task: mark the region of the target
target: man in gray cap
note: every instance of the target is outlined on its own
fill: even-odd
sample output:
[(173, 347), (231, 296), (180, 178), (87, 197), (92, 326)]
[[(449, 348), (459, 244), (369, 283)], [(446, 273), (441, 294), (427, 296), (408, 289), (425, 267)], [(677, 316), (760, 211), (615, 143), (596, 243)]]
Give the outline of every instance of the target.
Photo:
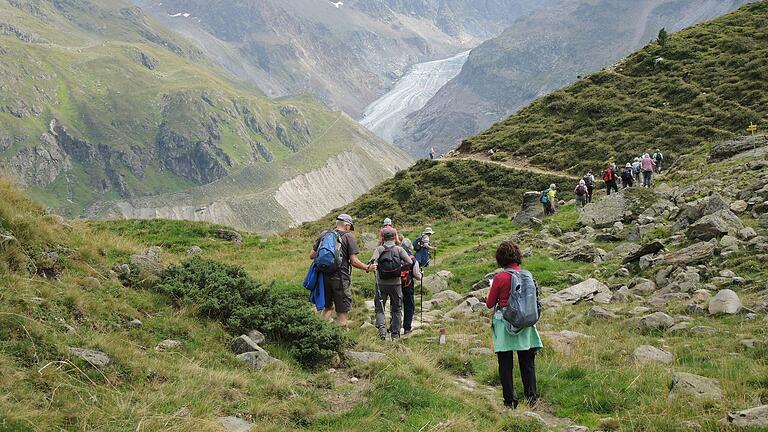
[(342, 214), (337, 217), (335, 230), (326, 230), (317, 238), (309, 258), (313, 260), (318, 257), (318, 249), (322, 240), (328, 233), (335, 231), (339, 245), (338, 250), (341, 256), (337, 258), (340, 264), (337, 272), (330, 274), (323, 274), (325, 291), (325, 308), (323, 312), (323, 318), (330, 319), (335, 308), (337, 316), (336, 321), (341, 326), (347, 326), (349, 314), (352, 306), (352, 292), (350, 287), (351, 279), (351, 268), (354, 267), (367, 272), (376, 270), (376, 265), (367, 265), (358, 259), (359, 249), (355, 238), (351, 233), (354, 229), (354, 222), (351, 216), (347, 214)]
[(371, 259), (377, 265), (376, 280), (376, 288), (374, 301), (376, 316), (376, 325), (381, 340), (386, 340), (387, 331), (385, 323), (384, 309), (388, 300), (390, 301), (391, 317), (389, 331), (393, 340), (399, 338), (402, 322), (402, 315), (403, 295), (401, 283), (401, 275), (404, 268), (409, 269), (413, 262), (408, 253), (401, 247), (395, 244), (396, 232), (393, 228), (386, 228), (381, 231), (384, 243), (375, 249)]

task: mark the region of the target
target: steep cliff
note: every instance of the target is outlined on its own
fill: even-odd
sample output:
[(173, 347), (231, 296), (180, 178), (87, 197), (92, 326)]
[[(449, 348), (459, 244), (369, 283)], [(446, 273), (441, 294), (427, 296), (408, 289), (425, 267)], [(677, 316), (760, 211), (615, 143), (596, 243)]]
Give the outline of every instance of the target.
[(408, 118), (394, 143), (414, 154), (420, 155), (433, 145), (442, 151), (453, 149), (464, 139), (477, 133), (499, 120), (519, 110), (536, 98), (575, 81), (580, 77), (613, 63), (655, 38), (661, 28), (677, 31), (693, 24), (720, 16), (745, 4), (749, 0), (646, 0), (633, 2), (610, 0), (570, 0), (551, 8), (542, 9), (518, 20), (501, 35), (482, 44), (472, 51), (461, 73), (440, 90), (422, 109)]

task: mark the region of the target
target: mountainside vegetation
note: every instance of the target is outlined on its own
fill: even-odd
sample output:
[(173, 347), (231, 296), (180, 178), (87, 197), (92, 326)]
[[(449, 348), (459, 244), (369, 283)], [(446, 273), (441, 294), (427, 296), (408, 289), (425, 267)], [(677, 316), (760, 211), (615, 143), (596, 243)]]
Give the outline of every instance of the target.
[(731, 14), (670, 36), (666, 44), (652, 43), (613, 66), (593, 74), (566, 88), (539, 99), (518, 113), (477, 136), (464, 141), (458, 150), (462, 153), (476, 153), (493, 149), (507, 152), (511, 157), (526, 157), (533, 164), (576, 173), (600, 167), (609, 161), (628, 162), (643, 152), (658, 148), (666, 151), (668, 161), (699, 146), (744, 133), (750, 123), (764, 124), (768, 103), (768, 2), (760, 1), (745, 6)]
[(532, 101), (613, 63), (640, 48), (656, 37), (661, 28), (674, 32), (706, 20), (716, 18), (745, 4), (749, 0), (691, 0), (677, 1), (657, 0), (625, 2), (612, 0), (587, 1), (567, 0), (518, 19), (502, 33), (473, 49), (461, 73), (440, 90), (425, 107), (410, 116), (394, 143), (414, 154), (422, 154), (434, 145), (442, 152), (450, 151), (468, 137), (472, 137), (499, 121), (527, 106)]

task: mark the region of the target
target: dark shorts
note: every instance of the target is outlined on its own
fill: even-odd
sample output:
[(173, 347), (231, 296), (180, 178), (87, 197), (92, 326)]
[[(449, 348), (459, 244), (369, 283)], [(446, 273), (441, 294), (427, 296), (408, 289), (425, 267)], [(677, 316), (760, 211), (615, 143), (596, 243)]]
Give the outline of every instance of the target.
[(352, 294), (350, 286), (350, 281), (347, 279), (331, 276), (324, 276), (325, 298), (325, 309), (331, 309), (334, 305), (336, 313), (346, 313), (351, 311), (352, 303)]

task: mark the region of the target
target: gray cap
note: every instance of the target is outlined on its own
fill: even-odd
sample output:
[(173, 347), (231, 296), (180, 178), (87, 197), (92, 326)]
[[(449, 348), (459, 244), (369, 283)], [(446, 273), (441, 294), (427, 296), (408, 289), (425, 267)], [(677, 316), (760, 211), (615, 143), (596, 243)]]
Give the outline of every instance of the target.
[(383, 222), (383, 225), (392, 225), (392, 221), (391, 218), (385, 218)]
[(396, 231), (394, 229), (390, 228), (386, 228), (382, 230), (382, 237), (385, 241), (390, 240), (394, 240), (395, 238)]
[(340, 214), (336, 219), (337, 221), (341, 221), (346, 223), (350, 225), (350, 229), (354, 232), (354, 223), (353, 219), (350, 215), (346, 214)]

